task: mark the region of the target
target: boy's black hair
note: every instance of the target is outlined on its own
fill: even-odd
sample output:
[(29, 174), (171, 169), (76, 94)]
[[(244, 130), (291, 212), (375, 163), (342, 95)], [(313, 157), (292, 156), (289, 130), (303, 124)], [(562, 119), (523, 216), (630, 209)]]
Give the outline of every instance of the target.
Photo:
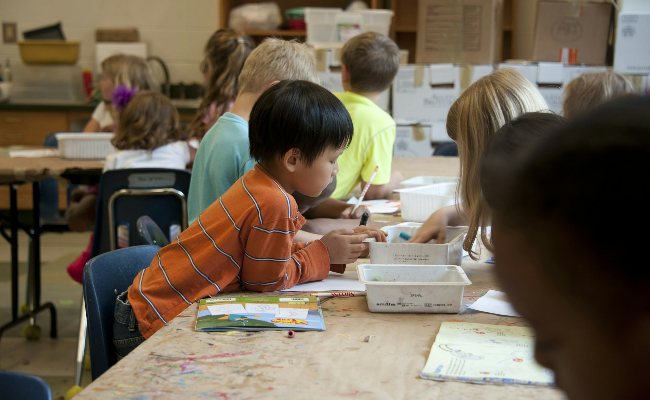
[(300, 150), (302, 161), (309, 165), (329, 146), (336, 148), (347, 147), (353, 135), (353, 125), (349, 114), (341, 102), (330, 92), (319, 85), (307, 81), (293, 80), (285, 80), (274, 85), (264, 92), (256, 102), (251, 113), (249, 124), (250, 155), (258, 161), (267, 161), (281, 156), (291, 149), (296, 148)]

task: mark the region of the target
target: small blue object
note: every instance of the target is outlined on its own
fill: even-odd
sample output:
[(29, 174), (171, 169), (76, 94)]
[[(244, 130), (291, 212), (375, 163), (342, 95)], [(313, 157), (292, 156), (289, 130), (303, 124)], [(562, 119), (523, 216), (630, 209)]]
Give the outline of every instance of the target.
[(403, 231), (401, 232), (400, 232), (398, 236), (402, 239), (407, 241), (411, 239), (411, 235), (408, 233)]
[(495, 264), (495, 260), (494, 256), (492, 256), (488, 258), (485, 262), (491, 264)]

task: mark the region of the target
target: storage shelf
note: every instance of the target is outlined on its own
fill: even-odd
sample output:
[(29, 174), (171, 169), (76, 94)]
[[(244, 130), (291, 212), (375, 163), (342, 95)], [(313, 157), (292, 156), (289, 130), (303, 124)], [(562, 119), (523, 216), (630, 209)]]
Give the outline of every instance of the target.
[(280, 30), (250, 30), (245, 32), (247, 35), (257, 37), (261, 36), (268, 37), (306, 37), (306, 31), (302, 30), (284, 30), (278, 29)]

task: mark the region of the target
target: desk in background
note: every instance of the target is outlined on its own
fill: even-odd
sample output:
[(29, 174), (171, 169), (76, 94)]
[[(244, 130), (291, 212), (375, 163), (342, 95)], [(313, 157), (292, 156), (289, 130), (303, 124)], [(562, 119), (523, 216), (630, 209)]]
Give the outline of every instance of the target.
[[(327, 330), (323, 332), (297, 332), (294, 338), (287, 338), (287, 331), (202, 333), (193, 331), (197, 304), (192, 305), (79, 394), (75, 399), (144, 398), (199, 398), (248, 399), (271, 398), (327, 399), (336, 398), (377, 399), (494, 399), (526, 398), (530, 400), (564, 398), (556, 389), (541, 387), (483, 385), (425, 380), (418, 377), (425, 364), (442, 321), (456, 321), (512, 325), (524, 325), (523, 319), (480, 313), (468, 309), (460, 314), (394, 314), (369, 312), (365, 297), (327, 299), (322, 305)], [(458, 175), (458, 158), (442, 157), (427, 158), (399, 158), (394, 160), (394, 168), (401, 171), (406, 178), (419, 175)], [(470, 304), (489, 290), (494, 288), (493, 265), (475, 262), (466, 257), (462, 265), (473, 284), (465, 288), (464, 303)], [(356, 275), (355, 266), (349, 266), (346, 274)], [(373, 336), (369, 343), (363, 339)]]
[[(55, 157), (21, 158), (9, 158), (7, 150), (1, 150), (0, 155), (0, 185), (8, 187), (9, 203), (8, 215), (4, 214), (0, 215), (0, 222), (2, 226), (2, 234), (6, 240), (10, 242), (11, 252), (11, 310), (12, 320), (0, 327), (0, 338), (4, 331), (27, 320), (33, 320), (34, 316), (42, 311), (49, 310), (51, 314), (50, 336), (55, 338), (57, 334), (56, 323), (56, 311), (52, 303), (41, 303), (40, 296), (41, 287), (40, 278), (40, 235), (43, 229), (40, 223), (39, 196), (39, 181), (47, 177), (58, 177), (70, 179), (80, 178), (84, 181), (93, 177), (98, 181), (103, 167), (103, 161), (67, 160)], [(27, 293), (31, 294), (29, 302), (31, 312), (18, 316), (18, 229), (24, 230), (31, 238)], [(31, 216), (29, 223), (21, 224), (18, 218), (17, 188), (25, 184), (31, 184), (32, 189)], [(8, 225), (9, 234), (4, 228)]]

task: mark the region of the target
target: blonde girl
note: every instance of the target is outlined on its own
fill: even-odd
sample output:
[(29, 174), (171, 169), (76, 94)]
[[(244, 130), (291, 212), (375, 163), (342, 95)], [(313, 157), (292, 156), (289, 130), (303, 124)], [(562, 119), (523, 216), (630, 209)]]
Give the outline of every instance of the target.
[(566, 85), (564, 93), (563, 106), (563, 115), (567, 118), (574, 118), (576, 115), (589, 110), (600, 104), (612, 99), (633, 93), (634, 89), (629, 80), (622, 75), (614, 71), (608, 71), (599, 73), (585, 73), (575, 78)]
[[(140, 57), (129, 55), (118, 54), (109, 57), (104, 60), (101, 65), (102, 72), (99, 79), (98, 86), (101, 97), (101, 101), (94, 111), (90, 120), (84, 128), (84, 132), (114, 131), (117, 118), (118, 108), (127, 105), (121, 103), (118, 107), (114, 103), (114, 99), (116, 90), (123, 93), (125, 88), (133, 92), (140, 90), (158, 90), (159, 86), (153, 76), (150, 68), (146, 61)], [(125, 97), (119, 96), (118, 102), (124, 103)]]
[[(490, 212), (481, 194), (479, 166), (482, 155), (490, 138), (502, 126), (521, 115), (528, 112), (544, 111), (548, 109), (547, 103), (535, 86), (516, 70), (504, 68), (482, 78), (467, 88), (453, 104), (448, 113), (446, 127), (448, 135), (458, 144), (460, 163), (460, 176), (458, 194), (461, 203), (435, 211), (415, 234), (412, 241), (423, 243), (435, 238), (438, 243), (444, 242), (446, 238), (445, 227), (452, 225), (468, 225), (469, 227), (463, 246), (473, 259), (478, 259), (478, 255), (472, 248), (479, 229), (487, 227), (490, 223)], [(488, 249), (492, 250), (492, 244), (486, 233), (486, 229), (481, 229), (481, 239)]]
[(209, 39), (205, 47), (205, 55), (200, 67), (204, 77), (204, 83), (206, 91), (195, 117), (188, 130), (188, 136), (200, 141), (206, 132), (224, 112), (229, 111), (239, 90), (238, 80), (239, 74), (245, 61), (255, 46), (251, 38), (230, 28), (224, 28), (216, 31)]

